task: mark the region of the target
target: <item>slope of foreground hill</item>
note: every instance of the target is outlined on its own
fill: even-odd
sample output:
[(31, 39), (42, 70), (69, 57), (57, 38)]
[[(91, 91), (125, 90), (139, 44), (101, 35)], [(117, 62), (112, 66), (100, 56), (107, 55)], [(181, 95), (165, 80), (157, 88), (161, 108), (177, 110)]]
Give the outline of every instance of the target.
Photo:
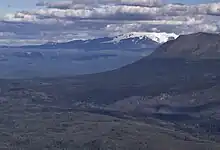
[(182, 35), (180, 36), (175, 40), (170, 41), (164, 44), (157, 49), (151, 56), (151, 57), (158, 58), (176, 58), (195, 59), (219, 59), (220, 57), (220, 35), (218, 34), (208, 33), (198, 32), (200, 33), (196, 33), (188, 35)]
[[(219, 109), (220, 103), (220, 69), (220, 60), (210, 54), (218, 55), (218, 46), (213, 47), (213, 43), (218, 44), (219, 35), (208, 34), (204, 33), (198, 33), (196, 34), (186, 35), (177, 39), (161, 45), (152, 55), (119, 69), (107, 72), (89, 75), (65, 78), (32, 79), (20, 80), (0, 80), (0, 86), (1, 90), (0, 95), (1, 105), (0, 110), (4, 115), (0, 116), (2, 120), (0, 124), (1, 134), (0, 147), (5, 148), (38, 149), (79, 149), (98, 150), (96, 149), (131, 150), (137, 149), (144, 150), (156, 150), (160, 149), (167, 150), (218, 150), (220, 145), (220, 113)], [(194, 55), (194, 49), (195, 44), (199, 47), (196, 51), (203, 55)], [(187, 49), (184, 44), (188, 38), (192, 39), (188, 42)], [(208, 42), (204, 46), (203, 42)], [(192, 40), (195, 42), (188, 43)]]

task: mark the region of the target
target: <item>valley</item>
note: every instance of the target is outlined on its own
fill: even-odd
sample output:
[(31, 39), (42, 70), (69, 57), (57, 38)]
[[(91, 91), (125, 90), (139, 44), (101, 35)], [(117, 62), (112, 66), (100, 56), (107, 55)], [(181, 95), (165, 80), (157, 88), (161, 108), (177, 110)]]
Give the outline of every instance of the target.
[[(194, 51), (193, 48), (183, 48), (179, 47), (178, 43), (185, 43), (185, 38), (178, 38), (162, 45), (156, 49), (153, 53), (134, 62), (117, 69), (99, 73), (80, 75), (65, 77), (41, 77), (17, 79), (0, 79), (0, 101), (1, 105), (0, 110), (4, 115), (0, 115), (1, 120), (0, 124), (1, 134), (0, 146), (4, 149), (71, 149), (105, 150), (110, 149), (131, 150), (135, 149), (146, 150), (156, 150), (160, 149), (167, 150), (173, 149), (178, 150), (218, 150), (220, 147), (220, 130), (219, 126), (220, 114), (219, 108), (220, 104), (219, 98), (220, 82), (220, 60), (208, 53), (211, 47), (216, 56), (219, 50), (217, 46), (213, 50), (213, 45), (218, 41), (219, 35), (202, 34), (197, 35), (185, 35), (186, 39), (191, 38), (199, 42), (194, 42), (187, 46), (202, 45), (198, 39), (208, 38), (211, 39), (208, 46), (201, 50), (197, 48), (197, 52), (203, 53), (203, 55), (191, 55)], [(173, 55), (173, 49), (178, 48), (180, 54), (185, 53), (184, 57), (179, 57), (180, 55)], [(164, 57), (164, 50), (166, 54)]]

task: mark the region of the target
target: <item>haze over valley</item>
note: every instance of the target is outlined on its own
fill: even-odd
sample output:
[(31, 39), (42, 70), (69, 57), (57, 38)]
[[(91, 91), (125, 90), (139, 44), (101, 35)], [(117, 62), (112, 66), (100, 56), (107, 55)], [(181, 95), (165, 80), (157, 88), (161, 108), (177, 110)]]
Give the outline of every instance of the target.
[[(111, 38), (109, 37), (90, 40), (76, 40), (65, 43), (47, 43), (42, 45), (16, 46), (2, 46), (0, 49), (0, 64), (2, 71), (0, 74), (0, 78), (4, 78), (45, 77), (68, 76), (80, 74), (88, 74), (106, 71), (116, 69), (126, 65), (152, 53), (155, 48), (161, 44), (143, 35), (141, 36), (137, 35), (134, 37), (125, 37), (122, 39), (118, 40), (119, 37)], [(119, 41), (114, 41), (116, 39)]]

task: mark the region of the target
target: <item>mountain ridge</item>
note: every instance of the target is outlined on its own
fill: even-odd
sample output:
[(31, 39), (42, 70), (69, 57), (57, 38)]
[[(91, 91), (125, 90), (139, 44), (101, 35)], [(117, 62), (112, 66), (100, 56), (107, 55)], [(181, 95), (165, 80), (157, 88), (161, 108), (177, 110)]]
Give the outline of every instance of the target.
[(128, 33), (122, 34), (116, 36), (108, 37), (104, 37), (91, 39), (83, 40), (74, 40), (66, 42), (50, 42), (40, 45), (34, 45), (14, 46), (2, 46), (2, 48), (21, 48), (28, 49), (32, 48), (37, 49), (72, 49), (93, 50), (134, 50), (155, 49), (157, 46), (170, 40), (177, 39), (178, 35), (174, 33), (167, 33), (163, 32), (159, 33), (155, 32), (132, 32)]
[(40, 49), (70, 49), (89, 50), (127, 50), (146, 49), (152, 49), (156, 48), (159, 44), (156, 42), (148, 38), (139, 39), (138, 37), (130, 38), (126, 39), (122, 39), (119, 43), (110, 42), (114, 40), (114, 38), (107, 37), (103, 37), (103, 38), (92, 39), (86, 40), (76, 40), (62, 43), (50, 42), (47, 43), (42, 45), (33, 45), (21, 46), (18, 48), (31, 49), (29, 48)]

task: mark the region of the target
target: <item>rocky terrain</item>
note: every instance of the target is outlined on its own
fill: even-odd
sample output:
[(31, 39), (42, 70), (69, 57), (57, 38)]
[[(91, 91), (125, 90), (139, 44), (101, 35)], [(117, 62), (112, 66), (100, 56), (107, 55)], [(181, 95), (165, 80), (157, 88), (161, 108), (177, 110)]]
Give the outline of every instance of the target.
[(219, 50), (218, 46), (220, 43), (220, 35), (203, 33), (194, 34), (181, 36), (175, 40), (170, 41), (162, 45), (149, 56), (127, 66), (111, 71), (100, 73), (70, 77), (50, 78), (43, 78), (0, 80), (0, 101), (1, 105), (0, 109), (3, 115), (1, 115), (0, 130), (1, 139), (0, 145), (2, 149), (68, 149), (105, 150), (109, 149), (114, 150), (157, 150), (161, 149), (166, 150), (218, 150), (220, 147), (219, 109), (220, 103), (219, 99), (220, 81), (220, 61), (217, 56)]

